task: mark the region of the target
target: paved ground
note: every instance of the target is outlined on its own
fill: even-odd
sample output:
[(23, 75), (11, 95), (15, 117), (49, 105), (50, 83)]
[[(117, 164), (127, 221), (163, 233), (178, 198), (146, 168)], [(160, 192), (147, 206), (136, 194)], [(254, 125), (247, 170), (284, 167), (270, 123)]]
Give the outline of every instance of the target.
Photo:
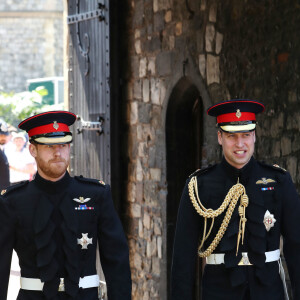
[(15, 252), (14, 251), (13, 255), (11, 267), (11, 272), (9, 284), (7, 300), (16, 300), (19, 291), (20, 285), (20, 269), (19, 267), (18, 258)]

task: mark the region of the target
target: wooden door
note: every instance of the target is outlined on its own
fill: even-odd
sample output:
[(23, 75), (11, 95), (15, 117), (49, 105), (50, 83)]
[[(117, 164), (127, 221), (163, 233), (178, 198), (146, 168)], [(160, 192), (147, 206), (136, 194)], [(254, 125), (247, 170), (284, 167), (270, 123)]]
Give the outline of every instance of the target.
[(68, 27), (69, 31), (68, 44), (69, 91), (70, 111), (74, 112), (78, 116), (78, 120), (73, 127), (73, 144), (71, 154), (70, 170), (73, 175), (82, 175), (88, 177), (100, 179), (110, 183), (110, 81), (109, 37), (110, 35), (109, 26), (109, 0), (68, 0)]

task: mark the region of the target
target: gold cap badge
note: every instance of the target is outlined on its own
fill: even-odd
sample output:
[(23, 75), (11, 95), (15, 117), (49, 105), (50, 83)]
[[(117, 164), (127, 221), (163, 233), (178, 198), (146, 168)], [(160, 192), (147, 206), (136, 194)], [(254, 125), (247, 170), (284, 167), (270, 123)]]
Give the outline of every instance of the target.
[(240, 109), (237, 109), (236, 113), (236, 117), (239, 118), (242, 116)]
[(53, 128), (56, 130), (58, 130), (59, 126), (57, 122), (58, 121), (54, 121)]

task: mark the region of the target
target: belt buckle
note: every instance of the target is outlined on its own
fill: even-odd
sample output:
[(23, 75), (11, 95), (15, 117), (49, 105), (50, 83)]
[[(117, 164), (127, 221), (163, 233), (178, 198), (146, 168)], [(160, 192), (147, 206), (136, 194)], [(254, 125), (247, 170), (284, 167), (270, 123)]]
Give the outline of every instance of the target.
[(58, 289), (59, 292), (61, 292), (65, 291), (64, 278), (60, 278), (60, 283)]

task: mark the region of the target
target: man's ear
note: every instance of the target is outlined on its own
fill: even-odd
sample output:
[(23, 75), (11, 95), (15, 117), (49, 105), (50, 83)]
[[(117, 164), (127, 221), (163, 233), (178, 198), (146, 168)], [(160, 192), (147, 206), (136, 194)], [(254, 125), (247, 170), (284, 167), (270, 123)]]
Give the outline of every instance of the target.
[(37, 146), (33, 144), (30, 144), (29, 147), (30, 154), (35, 158), (37, 157)]
[(220, 130), (217, 132), (218, 136), (218, 141), (219, 145), (223, 146), (222, 145), (222, 132)]
[(256, 132), (255, 131), (253, 132), (254, 136), (254, 144), (256, 141)]

